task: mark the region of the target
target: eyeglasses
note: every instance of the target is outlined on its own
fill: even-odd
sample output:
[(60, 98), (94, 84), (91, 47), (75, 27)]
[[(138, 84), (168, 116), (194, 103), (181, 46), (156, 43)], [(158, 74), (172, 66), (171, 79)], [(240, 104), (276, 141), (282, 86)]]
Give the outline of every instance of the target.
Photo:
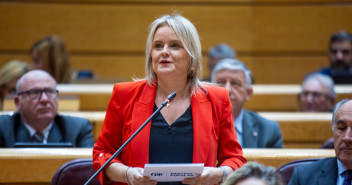
[(330, 97), (326, 94), (321, 93), (317, 92), (314, 92), (304, 91), (300, 94), (300, 98), (305, 99), (310, 95), (311, 95), (312, 99), (320, 99), (328, 97)]
[(58, 92), (58, 90), (50, 88), (47, 88), (43, 89), (32, 89), (25, 91), (23, 91), (16, 94), (19, 96), (25, 94), (27, 94), (29, 98), (33, 100), (41, 97), (43, 92), (44, 92), (49, 99), (55, 99), (58, 95), (59, 90)]

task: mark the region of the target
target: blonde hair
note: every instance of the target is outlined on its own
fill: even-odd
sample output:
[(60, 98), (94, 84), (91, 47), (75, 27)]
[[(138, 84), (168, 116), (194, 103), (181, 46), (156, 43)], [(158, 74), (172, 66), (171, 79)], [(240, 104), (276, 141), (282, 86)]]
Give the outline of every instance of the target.
[(1, 86), (5, 85), (11, 81), (12, 80), (20, 77), (25, 73), (30, 70), (30, 65), (27, 63), (23, 61), (19, 60), (12, 60), (8, 62), (0, 69), (0, 84)]
[(9, 84), (12, 81), (17, 79), (17, 81), (20, 77), (31, 69), (29, 64), (23, 61), (17, 60), (12, 60), (8, 62), (0, 69), (0, 96), (1, 100), (0, 101), (2, 101), (7, 93), (7, 89)]
[(149, 85), (155, 85), (156, 75), (152, 68), (152, 59), (151, 55), (152, 49), (152, 44), (155, 33), (158, 28), (164, 25), (168, 25), (172, 29), (173, 29), (178, 38), (180, 39), (185, 49), (190, 57), (190, 65), (187, 74), (187, 79), (188, 87), (192, 95), (202, 90), (206, 92), (205, 88), (202, 83), (198, 80), (202, 78), (202, 62), (201, 45), (198, 33), (194, 26), (189, 20), (182, 16), (177, 14), (173, 14), (171, 15), (165, 15), (157, 19), (151, 24), (149, 34), (147, 38), (146, 48), (145, 55), (146, 55), (145, 62), (145, 71), (146, 75), (145, 78)]
[(40, 40), (33, 45), (30, 51), (31, 53), (36, 52), (37, 52), (40, 58), (45, 62), (48, 69), (49, 74), (55, 78), (58, 83), (69, 83), (71, 79), (72, 73), (71, 66), (68, 53), (64, 44), (60, 37), (54, 35), (52, 36), (46, 37)]

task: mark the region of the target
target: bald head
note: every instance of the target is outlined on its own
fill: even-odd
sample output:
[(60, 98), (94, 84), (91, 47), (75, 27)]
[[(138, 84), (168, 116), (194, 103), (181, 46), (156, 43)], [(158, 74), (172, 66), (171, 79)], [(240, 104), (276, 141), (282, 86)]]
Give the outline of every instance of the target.
[(27, 83), (27, 81), (31, 82), (39, 82), (42, 80), (47, 80), (52, 81), (55, 85), (56, 87), (56, 80), (47, 72), (43, 70), (31, 70), (23, 75), (18, 81), (16, 85), (16, 90), (17, 94), (19, 92), (23, 89), (22, 85)]

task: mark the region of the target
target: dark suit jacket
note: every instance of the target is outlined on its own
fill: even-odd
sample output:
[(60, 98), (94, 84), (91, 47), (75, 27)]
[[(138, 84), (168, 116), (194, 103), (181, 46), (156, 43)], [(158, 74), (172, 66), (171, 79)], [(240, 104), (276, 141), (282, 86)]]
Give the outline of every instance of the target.
[[(50, 131), (48, 138), (48, 142), (71, 142), (74, 147), (93, 147), (94, 143), (92, 137), (92, 127), (89, 120), (81, 118), (66, 116), (57, 115), (54, 119), (54, 124)], [(32, 142), (29, 132), (23, 123), (20, 115), (18, 112), (11, 115), (0, 115), (0, 147), (10, 148), (14, 146), (15, 142)]]
[(337, 161), (336, 157), (332, 157), (330, 158), (326, 158), (313, 163), (297, 166), (294, 170), (293, 174), (289, 183), (289, 185), (332, 185), (336, 184), (338, 172)]
[(258, 115), (257, 113), (246, 110), (244, 110), (243, 121), (243, 148), (283, 148), (283, 141), (281, 133), (281, 131), (277, 122), (270, 120), (264, 118)]

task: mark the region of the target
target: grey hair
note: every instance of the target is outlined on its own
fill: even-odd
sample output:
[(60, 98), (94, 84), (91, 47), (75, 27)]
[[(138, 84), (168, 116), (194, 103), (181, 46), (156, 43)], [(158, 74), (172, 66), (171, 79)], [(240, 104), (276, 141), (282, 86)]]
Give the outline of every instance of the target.
[(237, 170), (230, 174), (227, 178), (221, 185), (235, 185), (241, 181), (242, 181), (249, 178), (254, 178), (262, 180), (266, 182), (266, 184), (271, 185), (283, 185), (282, 179), (280, 175), (280, 174), (277, 173), (275, 168), (271, 166), (266, 167), (262, 164), (255, 162), (247, 162), (247, 163)]
[(189, 20), (182, 16), (177, 14), (170, 15), (165, 15), (155, 20), (151, 25), (149, 34), (147, 38), (146, 48), (145, 55), (146, 55), (145, 62), (145, 71), (146, 75), (145, 78), (149, 85), (155, 85), (156, 75), (152, 68), (152, 58), (151, 56), (153, 40), (156, 30), (163, 25), (167, 25), (172, 28), (177, 36), (181, 41), (185, 49), (190, 57), (190, 65), (187, 74), (187, 78), (188, 88), (190, 89), (191, 95), (201, 90), (206, 91), (205, 87), (202, 84), (199, 79), (203, 78), (202, 77), (202, 60), (201, 45), (198, 33), (195, 27)]
[(230, 58), (226, 58), (221, 60), (215, 65), (211, 75), (211, 80), (214, 84), (215, 80), (215, 75), (218, 71), (226, 69), (238, 71), (242, 71), (245, 75), (246, 81), (246, 87), (248, 88), (251, 86), (252, 82), (252, 78), (251, 73), (247, 66), (242, 62), (236, 59)]
[(337, 112), (338, 112), (342, 105), (351, 100), (352, 99), (344, 99), (340, 101), (335, 105), (332, 116), (332, 123), (331, 127), (332, 125), (332, 129), (334, 132), (334, 128), (336, 116)]
[(334, 89), (334, 84), (333, 79), (329, 76), (324, 74), (318, 73), (314, 73), (309, 75), (303, 80), (302, 85), (302, 87), (309, 81), (312, 79), (318, 80), (320, 83), (326, 87), (327, 87), (328, 91), (328, 96), (331, 98), (335, 99), (336, 97), (336, 93)]
[(236, 54), (235, 50), (226, 44), (219, 44), (211, 48), (210, 49), (208, 53), (208, 57), (211, 59), (218, 58), (236, 58)]

